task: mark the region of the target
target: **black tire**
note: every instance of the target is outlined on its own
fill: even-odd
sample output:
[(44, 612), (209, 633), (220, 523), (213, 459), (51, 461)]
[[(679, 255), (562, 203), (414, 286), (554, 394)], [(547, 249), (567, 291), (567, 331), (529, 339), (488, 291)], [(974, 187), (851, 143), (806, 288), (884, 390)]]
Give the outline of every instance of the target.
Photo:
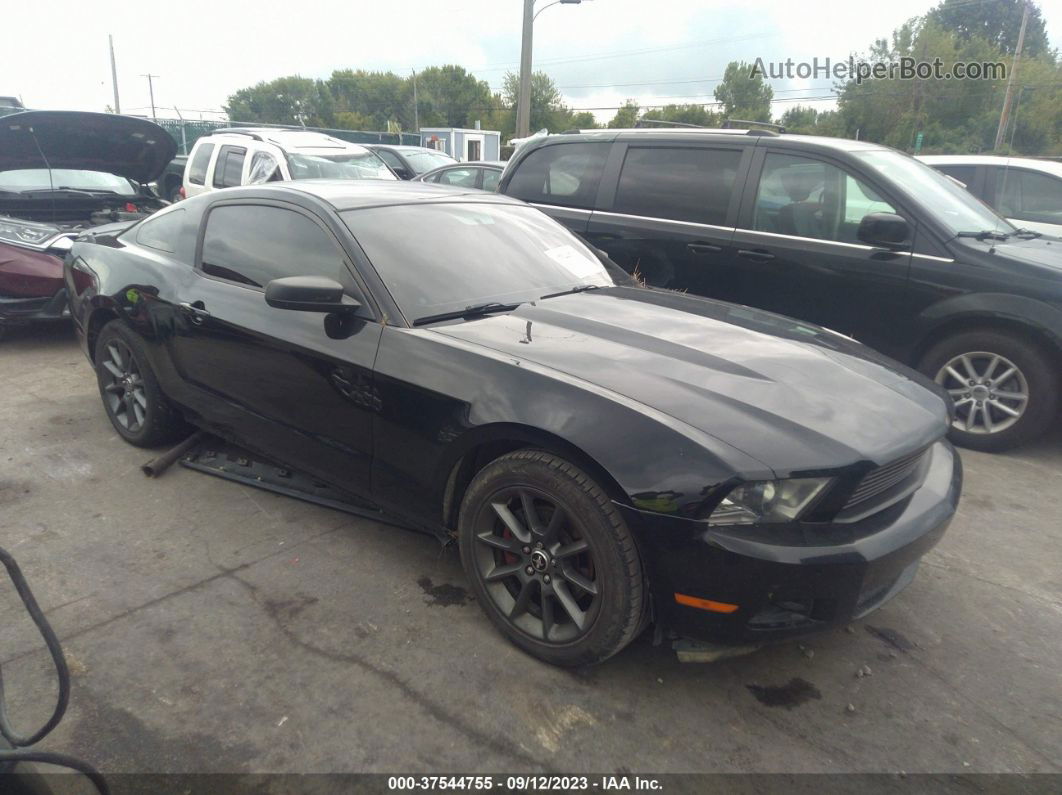
[[(956, 419), (950, 431), (951, 440), (962, 447), (989, 452), (998, 452), (1013, 448), (1039, 436), (1053, 423), (1058, 409), (1058, 377), (1050, 354), (1034, 341), (1008, 332), (987, 329), (961, 332), (944, 340), (931, 348), (919, 364), (919, 370), (949, 390), (956, 402)], [(998, 377), (1008, 375), (1013, 368), (1014, 372), (1002, 383)], [(1024, 399), (1001, 396), (1024, 394)], [(973, 366), (973, 373), (963, 365), (968, 362)], [(989, 413), (989, 423), (984, 422), (984, 411)], [(986, 373), (997, 378), (982, 378)], [(995, 369), (990, 369), (995, 359)]]
[[(458, 526), (462, 563), (482, 608), (497, 628), (521, 649), (547, 662), (565, 667), (599, 663), (626, 647), (644, 627), (643, 617), (647, 613), (645, 580), (635, 541), (620, 514), (599, 484), (571, 463), (546, 451), (526, 449), (504, 455), (488, 464), (473, 479), (462, 500)], [(528, 494), (534, 518), (526, 523)]]
[(126, 442), (139, 447), (154, 447), (174, 441), (187, 435), (191, 429), (163, 394), (150, 364), (144, 345), (140, 338), (119, 321), (115, 320), (108, 323), (101, 331), (95, 347), (95, 364), (98, 385), (106, 413), (115, 429)]
[(183, 184), (179, 182), (173, 184), (168, 188), (166, 198), (172, 203), (178, 203), (181, 199), (180, 191)]

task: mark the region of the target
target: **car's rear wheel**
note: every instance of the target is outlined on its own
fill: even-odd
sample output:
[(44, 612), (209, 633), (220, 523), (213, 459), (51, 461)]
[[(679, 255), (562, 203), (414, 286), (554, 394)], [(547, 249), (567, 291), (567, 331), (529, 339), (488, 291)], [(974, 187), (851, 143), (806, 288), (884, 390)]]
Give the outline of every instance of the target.
[(920, 369), (948, 391), (955, 403), (955, 415), (950, 436), (955, 443), (968, 448), (990, 452), (997, 452), (1012, 448), (1042, 434), (1055, 418), (1058, 406), (1058, 380), (1049, 355), (1035, 342), (1001, 331), (985, 330), (960, 333), (937, 344), (923, 358)]
[(538, 450), (522, 450), (497, 458), (476, 475), (462, 500), (459, 529), (462, 562), (480, 603), (490, 619), (516, 646), (552, 664), (571, 666), (601, 662), (625, 647), (644, 626), (645, 586), (640, 558), (628, 527), (602, 488), (580, 469), (560, 457)]
[(97, 380), (106, 413), (117, 432), (129, 443), (141, 447), (152, 447), (173, 441), (188, 433), (190, 429), (164, 396), (149, 362), (142, 341), (119, 321), (111, 321), (101, 330), (95, 349)]

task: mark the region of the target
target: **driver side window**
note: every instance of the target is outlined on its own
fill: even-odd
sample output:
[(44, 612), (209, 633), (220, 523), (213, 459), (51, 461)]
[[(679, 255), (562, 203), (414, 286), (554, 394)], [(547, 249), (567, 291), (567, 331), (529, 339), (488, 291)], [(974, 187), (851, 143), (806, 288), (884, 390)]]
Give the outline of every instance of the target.
[(895, 213), (895, 209), (864, 182), (832, 164), (804, 157), (771, 153), (766, 157), (756, 196), (753, 226), (755, 230), (785, 235), (857, 244), (858, 225), (866, 215), (880, 212)]
[(329, 234), (320, 226), (302, 213), (267, 205), (221, 205), (211, 209), (208, 214), (203, 243), (200, 267), (204, 274), (248, 287), (262, 289), (270, 280), (291, 276), (324, 276), (335, 280), (347, 287), (353, 287), (353, 280), (347, 268), (346, 259)]

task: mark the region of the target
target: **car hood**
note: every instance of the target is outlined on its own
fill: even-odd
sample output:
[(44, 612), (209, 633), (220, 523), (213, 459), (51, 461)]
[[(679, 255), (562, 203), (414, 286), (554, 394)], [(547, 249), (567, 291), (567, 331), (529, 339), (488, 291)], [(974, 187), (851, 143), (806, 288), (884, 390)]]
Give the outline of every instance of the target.
[(1062, 239), (1049, 236), (1042, 236), (1035, 238), (1023, 238), (1011, 237), (1001, 241), (991, 240), (980, 241), (972, 238), (956, 238), (955, 242), (982, 253), (988, 253), (997, 258), (1004, 258), (1025, 265), (1031, 265), (1040, 270), (1062, 272)]
[(676, 293), (632, 288), (610, 288), (522, 305), (515, 312), (435, 328), (436, 332), (487, 347), (576, 377), (661, 411), (748, 454), (781, 476), (866, 461), (881, 464), (930, 444), (946, 434), (948, 407), (937, 387), (924, 377), (839, 334), (770, 313)]
[(148, 120), (112, 114), (69, 111), (30, 111), (0, 117), (0, 170), (45, 168), (87, 170), (111, 173), (145, 184), (155, 180), (174, 156), (177, 148), (174, 140), (163, 128)]

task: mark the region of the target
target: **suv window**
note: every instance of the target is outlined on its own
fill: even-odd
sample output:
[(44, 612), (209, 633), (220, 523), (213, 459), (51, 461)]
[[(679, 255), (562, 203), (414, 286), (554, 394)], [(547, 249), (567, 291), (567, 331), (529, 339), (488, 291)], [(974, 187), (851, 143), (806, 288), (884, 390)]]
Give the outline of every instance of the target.
[(390, 150), (382, 149), (375, 150), (375, 152), (388, 166), (394, 169), (404, 169), (405, 167), (399, 157)]
[(992, 203), (1005, 217), (1040, 223), (1062, 224), (1062, 179), (1045, 174), (1018, 169), (1010, 169), (995, 167), (995, 188), (992, 193), (993, 199)]
[(614, 210), (622, 213), (720, 225), (725, 223), (735, 180), (742, 154), (741, 150), (732, 150), (679, 147), (629, 147), (618, 183)]
[(610, 146), (607, 142), (595, 143), (578, 143), (547, 145), (531, 153), (519, 163), (508, 185), (507, 194), (525, 201), (590, 208), (594, 205), (601, 176)]
[(205, 178), (211, 155), (214, 148), (214, 143), (206, 143), (201, 145), (196, 150), (190, 165), (188, 178), (190, 183), (201, 185), (205, 184)]
[(756, 197), (753, 226), (755, 230), (787, 235), (849, 243), (858, 243), (857, 232), (859, 224), (867, 214), (881, 212), (895, 213), (895, 209), (865, 183), (833, 165), (820, 161), (798, 156), (769, 153), (765, 159)]
[(242, 171), (246, 150), (242, 147), (230, 146), (223, 146), (220, 151), (214, 169), (213, 186), (217, 188), (236, 186), (241, 185)]
[(184, 222), (185, 209), (181, 208), (142, 221), (136, 228), (135, 240), (140, 245), (157, 250), (169, 253), (175, 253), (177, 239)]
[(210, 210), (207, 220), (201, 260), (201, 269), (205, 274), (252, 287), (263, 288), (270, 280), (297, 275), (327, 276), (349, 286), (352, 281), (345, 264), (345, 259), (327, 232), (307, 217), (295, 211), (265, 205), (221, 205)]
[(257, 184), (274, 181), (280, 181), (282, 177), (277, 159), (269, 152), (263, 150), (255, 153), (252, 158), (248, 176), (247, 184)]

